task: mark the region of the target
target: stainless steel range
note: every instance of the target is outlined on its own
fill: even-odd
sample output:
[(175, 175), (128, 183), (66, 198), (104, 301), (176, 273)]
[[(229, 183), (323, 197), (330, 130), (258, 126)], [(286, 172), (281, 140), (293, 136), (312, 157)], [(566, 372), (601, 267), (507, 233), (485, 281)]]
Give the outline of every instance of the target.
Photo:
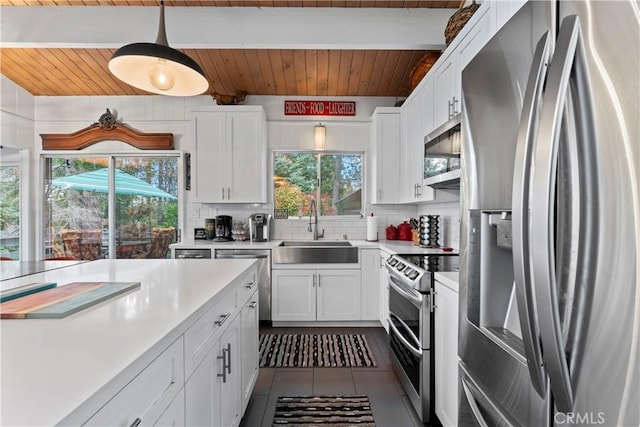
[(424, 423), (431, 422), (434, 391), (432, 342), (433, 311), (432, 300), (432, 273), (419, 266), (424, 257), (407, 257), (399, 255), (393, 255), (386, 260), (386, 267), (389, 273), (389, 329), (392, 365), (420, 419)]

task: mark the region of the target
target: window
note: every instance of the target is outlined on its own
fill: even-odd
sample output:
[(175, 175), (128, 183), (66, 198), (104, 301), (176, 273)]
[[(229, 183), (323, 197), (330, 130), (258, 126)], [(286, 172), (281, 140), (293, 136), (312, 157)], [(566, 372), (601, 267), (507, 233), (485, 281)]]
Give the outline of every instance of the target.
[(2, 153), (0, 165), (0, 256), (16, 260), (20, 259), (20, 185), (19, 150), (5, 147), (0, 147)]
[(327, 216), (361, 215), (363, 210), (362, 201), (362, 164), (363, 154), (357, 153), (275, 152), (274, 157), (274, 208), (279, 209), (287, 209), (289, 216), (305, 216), (309, 214), (312, 199), (318, 201), (318, 215)]
[[(78, 259), (115, 258), (164, 258), (169, 256), (169, 244), (176, 240), (178, 227), (178, 155), (117, 155), (89, 156), (75, 157), (49, 157), (45, 159), (46, 170), (45, 179), (45, 257), (71, 256)], [(110, 184), (112, 175), (115, 185)]]

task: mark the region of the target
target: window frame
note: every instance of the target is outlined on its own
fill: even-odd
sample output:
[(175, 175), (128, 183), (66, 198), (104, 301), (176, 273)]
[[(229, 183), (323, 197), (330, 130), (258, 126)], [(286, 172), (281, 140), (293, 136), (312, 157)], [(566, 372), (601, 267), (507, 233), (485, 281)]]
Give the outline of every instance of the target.
[(37, 218), (37, 235), (36, 256), (39, 260), (45, 257), (45, 207), (46, 203), (45, 196), (46, 159), (56, 157), (68, 158), (89, 157), (100, 157), (109, 159), (109, 226), (109, 254), (116, 254), (115, 241), (116, 226), (115, 207), (115, 195), (114, 191), (115, 181), (113, 170), (117, 158), (128, 157), (175, 157), (177, 161), (178, 220), (177, 240), (180, 241), (184, 227), (185, 215), (185, 197), (186, 199), (184, 150), (146, 150), (142, 151), (128, 150), (115, 152), (94, 150), (86, 151), (79, 150), (75, 151), (65, 150), (44, 150), (40, 152), (39, 167), (40, 177), (37, 188), (40, 202), (39, 214)]
[[(316, 192), (315, 196), (316, 200), (320, 200), (320, 193), (321, 184), (320, 169), (321, 156), (327, 155), (332, 155), (359, 156), (362, 164), (361, 173), (361, 212), (358, 214), (336, 215), (321, 215), (320, 203), (316, 203), (316, 214), (319, 219), (328, 220), (350, 219), (359, 218), (364, 218), (366, 207), (366, 200), (365, 196), (366, 192), (366, 150), (324, 150), (302, 149), (272, 149), (272, 157), (270, 167), (272, 179), (275, 177), (275, 159), (278, 154), (310, 154), (317, 156), (316, 161), (316, 177), (318, 180), (316, 186)], [(275, 195), (275, 186), (273, 180), (270, 188), (273, 204), (273, 209), (276, 210)], [(296, 216), (290, 216), (286, 219), (300, 219)]]

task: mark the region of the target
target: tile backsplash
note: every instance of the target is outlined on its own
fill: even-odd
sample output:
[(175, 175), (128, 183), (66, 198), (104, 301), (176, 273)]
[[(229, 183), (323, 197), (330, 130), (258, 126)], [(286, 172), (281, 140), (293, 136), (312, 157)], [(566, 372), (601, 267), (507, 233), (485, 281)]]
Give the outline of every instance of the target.
[[(366, 205), (366, 211), (369, 216), (372, 211), (378, 219), (378, 240), (385, 240), (385, 228), (391, 224), (397, 225), (410, 218), (416, 218), (420, 215), (434, 214), (440, 216), (440, 245), (445, 246), (459, 247), (459, 230), (460, 218), (458, 201), (445, 203), (427, 203), (419, 205)], [(260, 212), (273, 213), (273, 204), (193, 204), (187, 208), (186, 228), (186, 238), (193, 238), (193, 228), (204, 227), (205, 218), (213, 218), (217, 215), (231, 215), (234, 221), (244, 221), (248, 226), (248, 217), (253, 213)], [(345, 235), (350, 240), (366, 240), (366, 218), (349, 217), (338, 218), (318, 218), (318, 226), (320, 230), (324, 229), (324, 239), (343, 239)], [(273, 221), (272, 240), (312, 240), (312, 233), (308, 231), (309, 216), (301, 218), (278, 219)]]

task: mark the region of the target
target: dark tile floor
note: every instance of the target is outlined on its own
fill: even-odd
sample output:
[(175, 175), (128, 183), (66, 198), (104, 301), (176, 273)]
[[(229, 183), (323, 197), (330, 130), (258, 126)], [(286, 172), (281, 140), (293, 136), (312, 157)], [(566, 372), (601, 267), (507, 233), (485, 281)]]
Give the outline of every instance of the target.
[(368, 396), (377, 427), (423, 427), (390, 365), (388, 337), (384, 329), (380, 328), (261, 328), (261, 333), (341, 334), (365, 334), (376, 359), (377, 366), (366, 368), (260, 368), (259, 376), (245, 415), (242, 420), (241, 427), (271, 426), (277, 400), (279, 396), (337, 394), (362, 394)]

